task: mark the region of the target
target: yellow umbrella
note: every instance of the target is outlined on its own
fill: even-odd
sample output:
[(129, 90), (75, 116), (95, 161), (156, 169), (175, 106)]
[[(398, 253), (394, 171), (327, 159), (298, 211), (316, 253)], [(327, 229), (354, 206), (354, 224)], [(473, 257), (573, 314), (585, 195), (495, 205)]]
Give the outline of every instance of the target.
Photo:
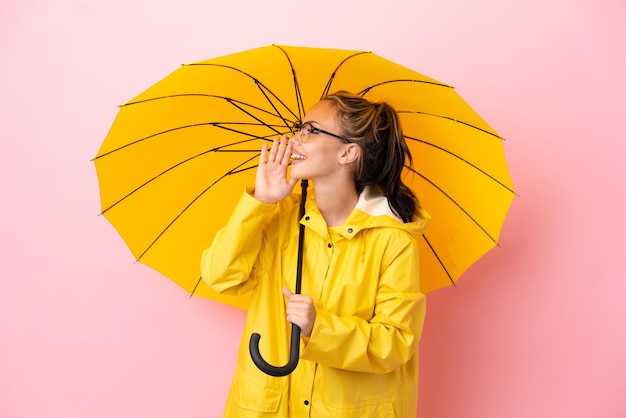
[(191, 294), (210, 298), (245, 309), (248, 299), (219, 295), (205, 285), (200, 276), (199, 262), (202, 251), (209, 246), (215, 233), (225, 222), (244, 187), (253, 185), (256, 164), (262, 143), (290, 131), (289, 127), (327, 93), (345, 89), (374, 101), (386, 100), (399, 112), (404, 132), (414, 158), (414, 170), (405, 169), (405, 178), (433, 219), (419, 243), (422, 290), (428, 292), (454, 283), (469, 266), (496, 245), (506, 213), (515, 194), (506, 164), (501, 137), (449, 86), (369, 52), (271, 45), (183, 66), (121, 107), (117, 117), (94, 160), (100, 185), (102, 212), (123, 238), (137, 260), (153, 268), (174, 281)]

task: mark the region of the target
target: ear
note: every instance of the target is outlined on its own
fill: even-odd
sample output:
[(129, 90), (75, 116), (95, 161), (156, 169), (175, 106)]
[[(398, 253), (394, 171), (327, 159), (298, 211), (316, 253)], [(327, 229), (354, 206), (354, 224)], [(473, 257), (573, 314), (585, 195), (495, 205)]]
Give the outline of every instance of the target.
[(361, 151), (360, 147), (355, 143), (345, 144), (342, 150), (339, 160), (340, 164), (344, 164), (348, 165), (356, 161), (360, 155)]

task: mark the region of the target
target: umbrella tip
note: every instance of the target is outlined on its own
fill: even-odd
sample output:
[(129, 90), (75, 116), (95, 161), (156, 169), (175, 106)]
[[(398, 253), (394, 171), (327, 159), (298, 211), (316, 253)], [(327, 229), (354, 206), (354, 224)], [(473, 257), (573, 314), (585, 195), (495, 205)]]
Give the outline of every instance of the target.
[(189, 298), (193, 297), (196, 291), (202, 280), (202, 276), (200, 276), (191, 292), (190, 293)]

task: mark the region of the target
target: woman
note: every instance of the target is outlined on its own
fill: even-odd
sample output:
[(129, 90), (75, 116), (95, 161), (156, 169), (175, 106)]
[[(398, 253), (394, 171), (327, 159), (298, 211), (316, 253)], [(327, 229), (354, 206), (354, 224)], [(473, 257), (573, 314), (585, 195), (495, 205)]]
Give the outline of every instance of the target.
[[(227, 224), (216, 236), (211, 247), (203, 253), (202, 276), (214, 290), (228, 294), (240, 294), (253, 291), (235, 373), (225, 411), (224, 417), (415, 417), (417, 407), (418, 345), (425, 313), (425, 298), (420, 292), (416, 239), (430, 218), (400, 177), (406, 160), (411, 160), (395, 111), (386, 103), (374, 103), (345, 91), (327, 96), (309, 110), (304, 121), (290, 141), (284, 136), (268, 150), (267, 143), (262, 148), (254, 189), (245, 191)], [(252, 332), (261, 334), (260, 352), (268, 363), (281, 366), (288, 360), (290, 323), (298, 325), (302, 334), (300, 362), (292, 374), (284, 377), (272, 377), (260, 372), (250, 359), (248, 343)], [(292, 193), (296, 182), (308, 178), (313, 185), (300, 222), (305, 225), (302, 294), (293, 294), (297, 259), (299, 195)]]

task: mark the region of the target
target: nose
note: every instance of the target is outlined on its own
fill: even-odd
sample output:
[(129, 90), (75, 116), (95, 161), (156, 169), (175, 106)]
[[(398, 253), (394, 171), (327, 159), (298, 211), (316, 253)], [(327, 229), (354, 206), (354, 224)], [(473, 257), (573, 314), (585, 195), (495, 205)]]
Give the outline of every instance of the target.
[(302, 142), (300, 136), (300, 130), (297, 130), (289, 139), (289, 141), (296, 145), (301, 145)]

